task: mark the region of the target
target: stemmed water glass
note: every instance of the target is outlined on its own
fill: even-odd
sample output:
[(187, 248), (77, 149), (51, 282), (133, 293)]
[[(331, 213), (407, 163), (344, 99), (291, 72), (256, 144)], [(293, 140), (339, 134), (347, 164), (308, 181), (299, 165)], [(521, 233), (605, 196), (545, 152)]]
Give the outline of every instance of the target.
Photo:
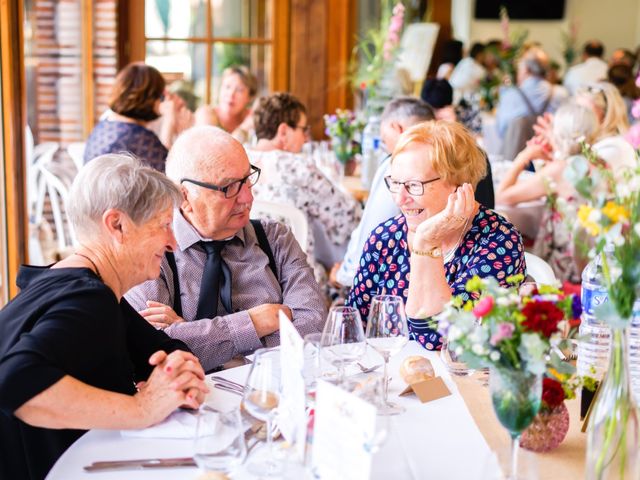
[(271, 349), (259, 349), (255, 353), (245, 388), (242, 403), (243, 407), (251, 416), (266, 423), (267, 433), (267, 457), (261, 461), (252, 461), (248, 467), (250, 472), (262, 476), (279, 476), (283, 470), (283, 464), (274, 458), (274, 454), (272, 438), (273, 434), (273, 423), (280, 400), (280, 351)]
[(242, 422), (239, 410), (235, 409), (227, 412), (221, 412), (205, 404), (199, 409), (194, 450), (194, 458), (198, 466), (205, 471), (215, 471), (227, 473), (232, 472), (242, 464), (246, 455), (246, 446), (242, 429)]
[(371, 303), (369, 317), (366, 330), (367, 343), (379, 353), (384, 358), (383, 403), (378, 409), (378, 413), (382, 415), (391, 415), (403, 413), (405, 409), (388, 401), (388, 386), (389, 382), (388, 371), (388, 365), (390, 357), (399, 353), (409, 340), (408, 324), (404, 308), (404, 303), (401, 297), (392, 295), (378, 295), (373, 297)]
[(493, 407), (497, 417), (501, 424), (508, 430), (512, 440), (510, 472), (506, 475), (509, 480), (517, 480), (518, 476), (518, 455), (520, 435), (531, 423), (539, 410), (542, 390), (542, 379), (541, 375), (519, 370), (491, 368), (489, 378), (489, 386)]
[(344, 367), (357, 361), (365, 354), (366, 348), (365, 337), (360, 314), (356, 308), (345, 306), (338, 306), (331, 309), (322, 334), (321, 343), (321, 352), (324, 359), (338, 368), (338, 385), (342, 385), (344, 381)]

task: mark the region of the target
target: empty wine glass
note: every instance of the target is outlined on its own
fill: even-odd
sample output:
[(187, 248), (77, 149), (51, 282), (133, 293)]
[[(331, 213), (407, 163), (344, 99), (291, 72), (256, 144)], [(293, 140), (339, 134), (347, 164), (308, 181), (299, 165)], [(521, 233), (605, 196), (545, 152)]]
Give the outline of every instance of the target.
[(474, 369), (470, 369), (465, 362), (461, 360), (459, 355), (458, 355), (451, 349), (448, 341), (443, 338), (440, 354), (443, 363), (451, 375), (460, 376), (471, 376), (475, 371)]
[(330, 363), (338, 368), (338, 384), (341, 385), (344, 380), (344, 376), (345, 366), (353, 363), (359, 360), (364, 354), (366, 350), (365, 336), (360, 315), (356, 308), (345, 306), (339, 306), (331, 308), (322, 334), (321, 343), (321, 352), (323, 357)]
[(280, 351), (271, 349), (259, 349), (255, 353), (245, 388), (242, 403), (243, 407), (251, 416), (266, 423), (267, 433), (267, 445), (266, 458), (252, 461), (248, 466), (249, 472), (262, 476), (279, 476), (283, 470), (283, 464), (274, 458), (274, 454), (272, 438), (273, 434), (273, 424), (280, 398)]
[(377, 295), (372, 298), (366, 332), (367, 343), (379, 353), (384, 358), (383, 404), (377, 408), (380, 415), (392, 415), (402, 413), (405, 409), (398, 405), (389, 402), (388, 397), (388, 365), (390, 357), (400, 352), (409, 340), (408, 326), (402, 298), (398, 296), (388, 295)]
[(246, 446), (242, 429), (242, 423), (239, 410), (235, 409), (227, 412), (221, 412), (205, 404), (199, 409), (194, 450), (194, 458), (199, 468), (205, 471), (212, 471), (228, 473), (232, 472), (242, 464), (246, 455)]

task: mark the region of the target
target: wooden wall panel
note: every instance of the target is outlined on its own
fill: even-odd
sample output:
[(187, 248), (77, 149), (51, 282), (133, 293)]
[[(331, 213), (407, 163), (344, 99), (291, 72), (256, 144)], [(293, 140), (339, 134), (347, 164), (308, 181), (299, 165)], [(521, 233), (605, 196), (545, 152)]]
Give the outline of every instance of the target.
[(356, 33), (356, 11), (357, 7), (356, 0), (328, 0), (328, 8), (330, 13), (327, 17), (327, 46), (326, 50), (327, 60), (327, 72), (326, 112), (333, 112), (338, 108), (353, 108), (353, 96), (348, 76), (352, 51), (355, 45)]
[(434, 50), (434, 54), (429, 67), (428, 76), (434, 76), (441, 62), (442, 54), (442, 48), (445, 42), (452, 39), (451, 10), (451, 0), (438, 0), (434, 2), (433, 6), (431, 22), (438, 23), (440, 27)]
[(2, 121), (3, 135), (5, 208), (7, 213), (6, 221), (7, 269), (2, 272), (3, 287), (8, 286), (10, 298), (17, 294), (15, 280), (19, 265), (27, 261), (27, 219), (25, 197), (24, 138), (24, 126), (26, 122), (26, 113), (24, 89), (23, 42), (14, 40), (23, 38), (22, 27), (22, 17), (23, 5), (21, 0), (0, 0), (0, 58), (2, 65)]

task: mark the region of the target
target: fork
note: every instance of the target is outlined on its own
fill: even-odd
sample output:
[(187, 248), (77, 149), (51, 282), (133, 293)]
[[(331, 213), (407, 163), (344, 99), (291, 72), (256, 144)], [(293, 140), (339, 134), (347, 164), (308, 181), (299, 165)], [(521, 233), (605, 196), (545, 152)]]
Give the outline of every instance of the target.
[(214, 388), (217, 388), (224, 391), (236, 394), (240, 396), (244, 395), (244, 388), (241, 389), (231, 385), (223, 383), (214, 383)]
[(360, 369), (362, 373), (370, 373), (376, 370), (382, 366), (382, 364), (378, 364), (371, 367), (366, 367), (362, 364), (359, 362), (357, 362), (357, 365)]

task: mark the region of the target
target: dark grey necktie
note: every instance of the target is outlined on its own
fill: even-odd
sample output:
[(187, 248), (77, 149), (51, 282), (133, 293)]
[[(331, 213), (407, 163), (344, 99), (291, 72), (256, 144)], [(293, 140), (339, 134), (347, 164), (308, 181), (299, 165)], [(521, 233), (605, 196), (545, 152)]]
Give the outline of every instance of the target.
[(218, 298), (220, 298), (223, 306), (228, 313), (232, 313), (231, 292), (231, 273), (225, 261), (222, 259), (221, 252), (228, 241), (201, 241), (200, 244), (207, 254), (201, 284), (196, 317), (197, 319), (206, 318), (212, 318), (217, 315), (218, 305)]

